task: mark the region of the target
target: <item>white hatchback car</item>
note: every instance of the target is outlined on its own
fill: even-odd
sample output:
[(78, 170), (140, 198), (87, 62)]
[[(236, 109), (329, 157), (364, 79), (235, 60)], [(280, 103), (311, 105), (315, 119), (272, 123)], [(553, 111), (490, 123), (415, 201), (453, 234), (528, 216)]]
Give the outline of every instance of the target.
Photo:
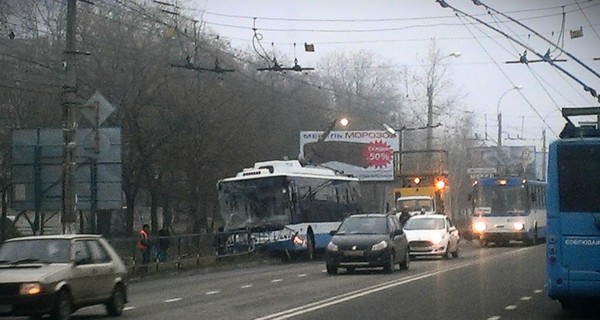
[(440, 256), (446, 258), (458, 258), (459, 254), (459, 249), (458, 245), (460, 240), (459, 233), (457, 229), (446, 215), (438, 214), (427, 214), (425, 215), (419, 215), (411, 217), (405, 224), (404, 229), (409, 245), (411, 257), (424, 256)]

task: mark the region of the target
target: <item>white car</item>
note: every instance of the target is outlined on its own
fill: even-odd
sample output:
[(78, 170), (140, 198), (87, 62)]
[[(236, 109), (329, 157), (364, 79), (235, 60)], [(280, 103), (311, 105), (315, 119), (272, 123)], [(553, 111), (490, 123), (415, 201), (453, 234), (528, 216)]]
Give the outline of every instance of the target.
[(458, 245), (460, 240), (459, 233), (457, 229), (446, 215), (438, 214), (428, 214), (424, 215), (419, 215), (411, 217), (405, 224), (404, 229), (409, 245), (411, 257), (424, 256), (440, 256), (448, 259), (452, 257), (458, 258), (459, 254), (459, 249)]

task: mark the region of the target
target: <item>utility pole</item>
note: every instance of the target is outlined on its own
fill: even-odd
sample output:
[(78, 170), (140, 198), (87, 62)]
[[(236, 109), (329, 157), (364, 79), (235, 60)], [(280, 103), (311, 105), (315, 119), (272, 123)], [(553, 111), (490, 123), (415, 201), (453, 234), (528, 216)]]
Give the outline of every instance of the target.
[(542, 150), (543, 157), (542, 162), (542, 180), (545, 181), (546, 181), (546, 173), (547, 167), (546, 169), (547, 164), (546, 159), (547, 154), (546, 145), (546, 131), (545, 127), (542, 131), (542, 139), (543, 143)]
[(426, 146), (426, 150), (431, 150), (432, 148), (433, 123), (433, 84), (428, 84), (427, 89), (427, 97), (428, 101), (427, 110), (427, 129)]
[(72, 225), (76, 220), (76, 197), (75, 186), (76, 146), (75, 137), (77, 124), (76, 117), (77, 81), (76, 77), (77, 73), (77, 65), (75, 45), (76, 21), (76, 8), (77, 0), (68, 0), (67, 7), (66, 42), (66, 48), (63, 53), (64, 59), (63, 65), (65, 72), (65, 81), (62, 87), (62, 91), (63, 131), (63, 138), (64, 142), (62, 172), (62, 209), (61, 222), (63, 226), (62, 233), (73, 233)]

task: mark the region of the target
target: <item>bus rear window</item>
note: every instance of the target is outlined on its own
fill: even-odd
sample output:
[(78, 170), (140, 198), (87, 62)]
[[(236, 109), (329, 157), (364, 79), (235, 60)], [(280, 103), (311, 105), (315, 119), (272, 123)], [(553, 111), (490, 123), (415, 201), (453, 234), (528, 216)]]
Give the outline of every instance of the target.
[(597, 144), (593, 145), (561, 145), (558, 147), (559, 193), (559, 203), (561, 212), (596, 212), (600, 211), (600, 201), (598, 200), (600, 196), (600, 145)]

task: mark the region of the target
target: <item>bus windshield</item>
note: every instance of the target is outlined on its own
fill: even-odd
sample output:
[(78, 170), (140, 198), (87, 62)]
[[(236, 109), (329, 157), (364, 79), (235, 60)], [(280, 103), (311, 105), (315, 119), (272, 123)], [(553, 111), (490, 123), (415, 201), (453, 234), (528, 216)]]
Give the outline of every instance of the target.
[(221, 182), (219, 186), (219, 196), (220, 212), (225, 224), (225, 230), (231, 230), (258, 226), (265, 227), (270, 227), (274, 229), (280, 229), (290, 222), (290, 214), (288, 189), (285, 177), (270, 177), (266, 178), (234, 181), (228, 182)]
[(402, 211), (404, 209), (410, 212), (418, 212), (422, 210), (429, 212), (433, 210), (433, 199), (398, 199), (397, 202), (397, 207), (396, 205), (398, 211)]
[(480, 186), (476, 189), (474, 200), (476, 209), (474, 212), (475, 215), (525, 215), (527, 211), (527, 193), (525, 187), (518, 185), (520, 186)]

